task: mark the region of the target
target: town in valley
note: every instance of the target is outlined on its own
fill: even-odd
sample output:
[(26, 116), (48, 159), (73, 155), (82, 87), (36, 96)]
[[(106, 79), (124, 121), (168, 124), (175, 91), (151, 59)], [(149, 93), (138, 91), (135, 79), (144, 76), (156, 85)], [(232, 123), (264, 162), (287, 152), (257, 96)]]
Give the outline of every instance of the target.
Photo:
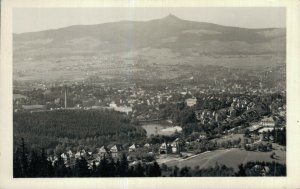
[[(286, 84), (285, 47), (281, 47), (285, 39), (285, 28), (251, 29), (242, 29), (205, 23), (186, 21), (171, 14), (163, 18), (144, 22), (133, 22), (127, 21), (91, 26), (73, 26), (61, 29), (34, 33), (14, 34), (13, 128), (14, 144), (14, 177), (96, 177), (185, 176), (286, 176)], [(141, 24), (146, 24), (151, 33), (147, 42), (139, 35), (146, 26)], [(120, 37), (112, 38), (106, 31), (113, 27)], [(157, 35), (151, 27), (156, 28), (164, 24), (167, 28)], [(133, 45), (121, 37), (123, 36), (136, 37)], [(101, 40), (94, 36), (93, 30), (100, 32)], [(135, 35), (130, 35), (131, 29), (135, 28)], [(279, 48), (266, 49), (275, 44)], [(73, 34), (63, 38), (69, 31)], [(193, 44), (199, 39), (199, 44)]]

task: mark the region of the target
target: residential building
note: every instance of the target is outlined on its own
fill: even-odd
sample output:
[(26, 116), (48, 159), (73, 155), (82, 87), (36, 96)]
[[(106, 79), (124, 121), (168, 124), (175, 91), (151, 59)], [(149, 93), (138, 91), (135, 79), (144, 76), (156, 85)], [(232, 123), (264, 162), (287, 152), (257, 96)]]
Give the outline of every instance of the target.
[(183, 139), (179, 138), (178, 138), (174, 140), (171, 145), (172, 149), (172, 153), (179, 153), (183, 150), (185, 142)]
[(122, 153), (123, 147), (120, 145), (115, 145), (111, 147), (110, 150), (111, 156), (114, 158), (119, 158), (120, 156), (121, 151)]
[(135, 144), (132, 144), (129, 148), (129, 152), (135, 152), (136, 151), (136, 147)]
[(170, 145), (165, 142), (163, 143), (162, 144), (159, 149), (160, 154), (169, 154), (171, 151), (171, 147), (172, 149), (171, 145)]
[(197, 101), (197, 98), (193, 97), (194, 98), (189, 98), (185, 100), (185, 101), (187, 105), (187, 106), (192, 107), (195, 105), (196, 105)]
[(97, 155), (99, 160), (101, 160), (103, 158), (108, 156), (109, 154), (109, 153), (108, 149), (104, 146), (102, 146), (99, 150), (98, 148), (98, 152)]
[(261, 120), (260, 125), (261, 126), (270, 127), (274, 127), (275, 126), (275, 122), (273, 118), (271, 117), (265, 117)]
[(46, 110), (46, 106), (44, 105), (24, 105), (21, 107), (25, 110), (32, 111), (42, 110)]

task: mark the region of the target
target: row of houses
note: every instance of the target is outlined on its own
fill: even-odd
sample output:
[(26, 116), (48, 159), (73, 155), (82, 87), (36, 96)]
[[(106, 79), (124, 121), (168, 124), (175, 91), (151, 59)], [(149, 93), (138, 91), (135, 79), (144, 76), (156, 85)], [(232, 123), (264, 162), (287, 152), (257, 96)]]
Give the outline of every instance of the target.
[(237, 112), (237, 110), (231, 107), (227, 108), (225, 108), (215, 111), (210, 110), (206, 109), (202, 110), (196, 110), (195, 113), (196, 119), (203, 124), (206, 124), (212, 122), (221, 122), (227, 119), (232, 119), (236, 118)]
[[(88, 163), (91, 167), (94, 161), (95, 162), (97, 166), (104, 157), (110, 157), (114, 159), (120, 159), (122, 154), (128, 154), (127, 158), (131, 157), (131, 154), (137, 151), (138, 148), (150, 149), (148, 151), (153, 154), (151, 146), (153, 146), (151, 144), (147, 143), (142, 146), (137, 145), (133, 144), (126, 149), (121, 145), (120, 144), (116, 144), (111, 146), (103, 146), (100, 148), (96, 149), (96, 152), (87, 151), (84, 149), (80, 150), (75, 153), (74, 153), (70, 150), (61, 154), (60, 157), (63, 159), (66, 166), (74, 166), (77, 158), (78, 159), (85, 158), (88, 162)], [(177, 138), (172, 142), (170, 143), (166, 142), (162, 143), (160, 147), (159, 148), (159, 154), (178, 154), (183, 151), (185, 150), (185, 146), (186, 142), (182, 139), (181, 138)], [(55, 156), (51, 156), (47, 158), (54, 164), (58, 159), (59, 158)]]
[[(103, 146), (100, 148), (96, 149), (96, 152), (92, 153), (94, 152), (87, 151), (84, 149), (80, 150), (75, 153), (74, 153), (70, 150), (61, 154), (60, 156), (64, 161), (67, 166), (72, 166), (72, 164), (75, 164), (76, 159), (78, 159), (85, 158), (89, 163), (90, 164), (94, 161), (99, 163), (104, 157), (111, 157), (115, 159), (119, 159), (123, 153), (126, 153), (127, 151), (122, 145), (118, 144), (110, 146)], [(136, 151), (138, 147), (137, 145), (133, 144), (127, 149), (129, 154)], [(54, 164), (58, 159), (59, 158), (55, 156), (51, 156), (47, 158)], [(145, 148), (149, 148), (150, 150), (151, 145), (147, 142), (144, 146)]]

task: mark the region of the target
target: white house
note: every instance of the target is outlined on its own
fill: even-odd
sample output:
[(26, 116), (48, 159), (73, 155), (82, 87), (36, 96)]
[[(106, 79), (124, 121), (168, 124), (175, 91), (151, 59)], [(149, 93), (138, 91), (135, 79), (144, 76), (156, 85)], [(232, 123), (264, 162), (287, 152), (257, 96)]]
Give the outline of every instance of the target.
[(147, 147), (147, 148), (151, 146), (149, 145), (151, 144), (147, 143), (143, 146), (146, 147)]
[(160, 154), (169, 154), (171, 151), (171, 146), (168, 144), (164, 142), (165, 143), (161, 143), (163, 144), (161, 145), (159, 150)]
[(110, 152), (113, 158), (118, 158), (120, 154), (120, 153), (123, 149), (121, 145), (115, 145), (110, 148)]
[(185, 141), (183, 139), (179, 138), (178, 138), (174, 140), (171, 145), (172, 149), (172, 153), (180, 153), (182, 151)]
[(271, 117), (265, 117), (261, 120), (260, 124), (261, 126), (270, 127), (274, 127), (275, 126), (275, 122), (273, 118)]
[(195, 105), (196, 105), (197, 101), (197, 98), (193, 97), (194, 98), (189, 98), (185, 100), (185, 101), (187, 105), (187, 106), (192, 107)]
[(132, 152), (136, 151), (136, 147), (135, 144), (132, 144), (129, 148), (129, 152)]
[(132, 112), (132, 107), (122, 106), (118, 106), (120, 107), (114, 107), (114, 110), (120, 112), (128, 114), (131, 112)]

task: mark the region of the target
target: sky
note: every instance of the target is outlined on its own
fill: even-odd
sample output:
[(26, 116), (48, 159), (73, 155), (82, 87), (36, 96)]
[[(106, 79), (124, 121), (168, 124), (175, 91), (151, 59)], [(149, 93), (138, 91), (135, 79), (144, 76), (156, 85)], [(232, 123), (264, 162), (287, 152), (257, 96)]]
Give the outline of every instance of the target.
[(125, 20), (144, 21), (161, 18), (166, 16), (172, 14), (182, 19), (196, 21), (208, 22), (222, 25), (249, 28), (272, 28), (285, 27), (286, 23), (286, 13), (285, 8), (273, 7), (249, 7), (245, 8), (229, 7), (202, 7), (192, 8), (13, 8), (13, 32), (16, 33), (32, 32), (65, 27), (72, 25), (88, 25)]

